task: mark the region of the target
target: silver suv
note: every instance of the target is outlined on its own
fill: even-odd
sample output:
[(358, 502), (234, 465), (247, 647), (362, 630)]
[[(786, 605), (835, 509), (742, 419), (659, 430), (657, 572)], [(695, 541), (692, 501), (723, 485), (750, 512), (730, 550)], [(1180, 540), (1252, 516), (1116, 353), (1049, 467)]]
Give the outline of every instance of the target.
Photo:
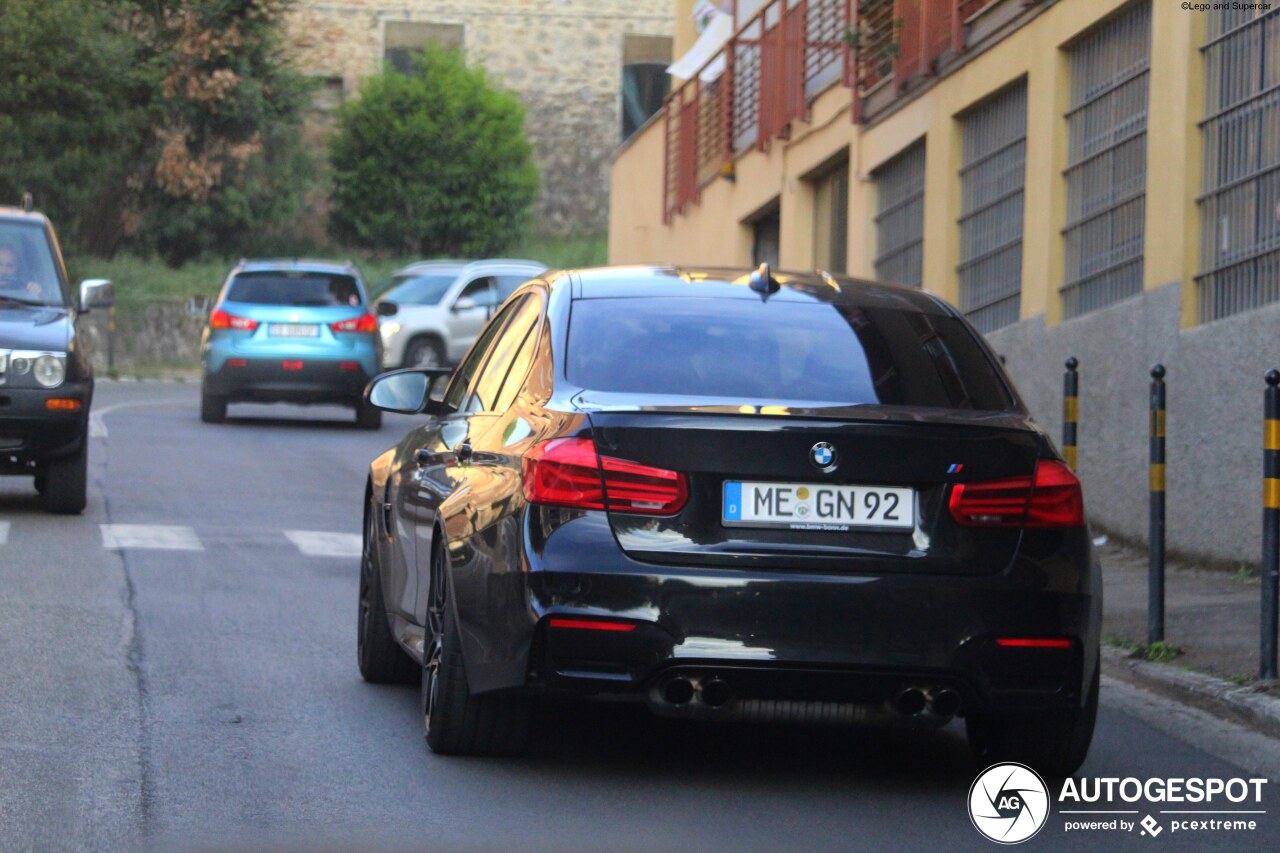
[(464, 355), (496, 308), (521, 284), (543, 272), (548, 267), (535, 261), (508, 259), (490, 259), (475, 261), (424, 261), (407, 266), (393, 274), (390, 287), (378, 299), (379, 327), (384, 348), (383, 367), (429, 367), (455, 363)]

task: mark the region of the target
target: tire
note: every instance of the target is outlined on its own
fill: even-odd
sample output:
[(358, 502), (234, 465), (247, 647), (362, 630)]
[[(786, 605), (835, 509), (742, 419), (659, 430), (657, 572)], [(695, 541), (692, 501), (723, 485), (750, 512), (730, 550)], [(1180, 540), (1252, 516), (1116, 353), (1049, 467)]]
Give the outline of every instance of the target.
[(427, 619), (428, 644), (422, 668), (422, 691), (421, 702), (425, 737), (428, 747), (436, 754), (484, 756), (519, 755), (527, 749), (530, 729), (530, 710), (527, 702), (519, 698), (491, 695), (473, 696), (470, 689), (453, 609), (448, 599), (443, 548), (437, 546), (433, 560)]
[(377, 430), (381, 428), (382, 422), (382, 411), (374, 406), (366, 403), (361, 399), (356, 402), (355, 407), (355, 416), (357, 425), (362, 429)]
[(965, 720), (969, 743), (983, 767), (1002, 761), (1013, 761), (1025, 764), (1045, 776), (1063, 778), (1073, 775), (1087, 757), (1095, 726), (1099, 699), (1100, 667), (1097, 662), (1084, 707), (1061, 711), (1022, 714), (974, 715)]
[(439, 367), (444, 365), (444, 348), (442, 343), (439, 339), (432, 337), (420, 337), (411, 341), (407, 346), (404, 357), (402, 367), (407, 368), (414, 368)]
[(225, 421), (227, 409), (227, 397), (211, 394), (202, 388), (201, 403), (201, 410), (200, 414), (202, 422), (209, 423), (221, 423)]
[(365, 681), (382, 684), (397, 683), (413, 683), (419, 676), (419, 666), (399, 645), (393, 637), (381, 588), (381, 578), (374, 554), (374, 534), (372, 514), (366, 513), (364, 540), (362, 554), (359, 587), (357, 635), (357, 655), (359, 670)]
[(73, 454), (54, 459), (46, 463), (43, 475), (38, 475), (37, 480), (43, 479), (41, 486), (41, 493), (45, 509), (49, 512), (60, 514), (79, 514), (84, 510), (86, 503), (87, 461), (88, 440), (87, 435), (83, 440), (81, 448)]

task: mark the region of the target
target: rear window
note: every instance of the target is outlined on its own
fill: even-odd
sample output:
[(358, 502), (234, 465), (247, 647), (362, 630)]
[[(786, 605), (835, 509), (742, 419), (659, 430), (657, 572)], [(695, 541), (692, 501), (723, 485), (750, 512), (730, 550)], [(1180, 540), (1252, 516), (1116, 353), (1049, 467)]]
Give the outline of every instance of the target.
[(445, 274), (404, 275), (394, 276), (390, 287), (381, 297), (382, 299), (402, 304), (417, 305), (434, 305), (439, 303), (458, 276), (456, 272)]
[(592, 299), (573, 302), (567, 357), (567, 379), (582, 388), (599, 391), (793, 403), (874, 404), (991, 410), (1010, 409), (1012, 400), (983, 349), (961, 322), (953, 318), (893, 308), (730, 299), (671, 298), (665, 299)]
[(245, 273), (235, 276), (227, 291), (226, 300), (245, 303), (296, 306), (353, 306), (361, 304), (361, 294), (355, 278), (349, 275), (318, 272), (269, 271)]

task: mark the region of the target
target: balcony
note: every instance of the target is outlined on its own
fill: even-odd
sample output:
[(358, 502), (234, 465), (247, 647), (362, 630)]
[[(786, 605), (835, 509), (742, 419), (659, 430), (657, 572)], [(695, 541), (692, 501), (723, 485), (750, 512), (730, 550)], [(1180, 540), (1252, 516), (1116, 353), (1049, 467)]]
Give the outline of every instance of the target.
[(979, 43), (994, 43), (1027, 7), (1044, 0), (771, 0), (734, 32), (726, 43), (692, 78), (670, 94), (664, 105), (665, 158), (663, 215), (668, 224), (699, 201), (702, 189), (721, 175), (732, 174), (734, 160), (751, 150), (765, 150), (772, 140), (789, 138), (794, 121), (805, 120), (816, 97), (834, 84), (852, 89), (852, 121), (872, 122), (900, 98), (908, 96), (930, 78), (944, 74)]

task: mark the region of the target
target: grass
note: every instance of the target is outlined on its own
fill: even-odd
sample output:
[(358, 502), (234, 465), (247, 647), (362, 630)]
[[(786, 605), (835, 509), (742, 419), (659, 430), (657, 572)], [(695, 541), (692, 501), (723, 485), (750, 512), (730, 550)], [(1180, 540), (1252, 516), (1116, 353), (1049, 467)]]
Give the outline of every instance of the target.
[(1168, 663), (1185, 654), (1185, 649), (1179, 646), (1164, 642), (1146, 643), (1138, 643), (1126, 638), (1115, 636), (1109, 636), (1103, 639), (1107, 645), (1123, 649), (1129, 652), (1129, 657), (1142, 659), (1146, 661)]
[[(117, 299), (123, 309), (157, 301), (184, 301), (192, 295), (215, 296), (237, 258), (194, 261), (177, 268), (168, 267), (158, 259), (146, 259), (133, 256), (118, 256), (112, 259), (81, 257), (68, 259), (73, 281), (80, 281), (89, 278), (107, 278), (115, 284)], [(500, 254), (506, 257), (526, 258), (539, 261), (553, 268), (572, 268), (602, 265), (607, 262), (607, 241), (604, 235), (566, 237), (530, 237)], [(332, 250), (318, 256), (354, 260), (372, 293), (380, 292), (396, 269), (419, 258), (377, 256), (358, 251)]]

